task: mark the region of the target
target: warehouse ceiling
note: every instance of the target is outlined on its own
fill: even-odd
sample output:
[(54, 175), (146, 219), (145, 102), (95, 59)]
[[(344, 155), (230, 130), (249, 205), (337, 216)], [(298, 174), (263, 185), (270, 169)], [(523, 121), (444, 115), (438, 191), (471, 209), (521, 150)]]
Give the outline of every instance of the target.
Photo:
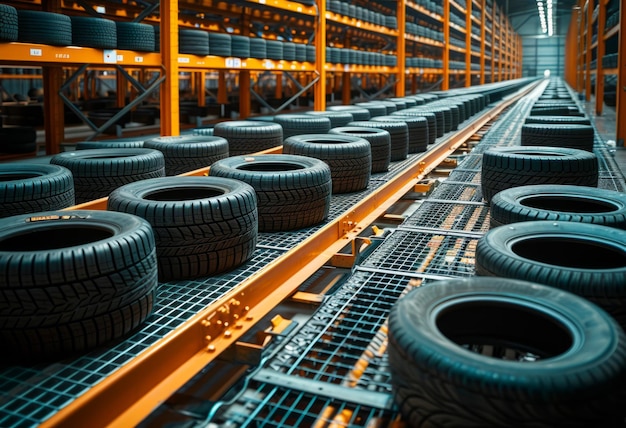
[[(540, 1), (545, 8), (547, 0), (497, 0), (495, 1), (507, 15), (516, 32), (524, 37), (544, 37), (547, 35), (542, 31), (537, 4)], [(564, 36), (567, 32), (573, 7), (577, 4), (577, 0), (552, 0), (554, 19), (554, 35), (560, 36)]]

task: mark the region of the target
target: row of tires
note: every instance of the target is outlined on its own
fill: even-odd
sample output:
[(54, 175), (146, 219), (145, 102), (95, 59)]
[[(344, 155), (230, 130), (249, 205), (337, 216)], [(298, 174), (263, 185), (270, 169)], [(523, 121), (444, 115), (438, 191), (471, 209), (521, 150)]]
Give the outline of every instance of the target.
[[(597, 189), (597, 159), (587, 151), (557, 147), (507, 147), (487, 150), (483, 156), (483, 194), (489, 202), (492, 228), (478, 241), (475, 254), (476, 277), (441, 281), (412, 290), (394, 306), (389, 319), (389, 359), (396, 398), (405, 419), (410, 426), (531, 426), (544, 427), (567, 426), (623, 426), (626, 414), (623, 406), (626, 399), (626, 288), (626, 198), (623, 193)], [(550, 84), (540, 99), (569, 98), (564, 85)], [(494, 185), (496, 180), (505, 180), (504, 189)], [(498, 175), (490, 174), (499, 167)], [(550, 184), (526, 185), (533, 182)]]

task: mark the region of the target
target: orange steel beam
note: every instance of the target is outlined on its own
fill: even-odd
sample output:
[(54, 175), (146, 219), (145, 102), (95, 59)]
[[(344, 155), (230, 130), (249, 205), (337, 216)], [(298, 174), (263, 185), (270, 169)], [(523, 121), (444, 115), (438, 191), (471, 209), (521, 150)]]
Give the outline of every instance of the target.
[(87, 392), (47, 421), (41, 427), (62, 426), (82, 426), (88, 420), (92, 426), (135, 426), (148, 415), (151, 411), (236, 341), (259, 320), (269, 313), (276, 305), (297, 290), (301, 283), (325, 264), (329, 259), (373, 222), (478, 130), (510, 105), (533, 89), (538, 83), (534, 83), (510, 97), (416, 159), (395, 177), (308, 238), (264, 267), (262, 271), (245, 279), (236, 287)]
[(623, 147), (626, 140), (626, 82), (625, 80), (626, 72), (626, 6), (621, 1), (620, 6), (620, 20), (622, 27), (619, 33), (618, 64), (618, 79), (616, 89), (617, 96), (616, 107), (616, 119), (617, 125), (616, 134), (617, 144)]
[(450, 37), (450, 28), (449, 30), (450, 22), (450, 0), (444, 0), (443, 5), (444, 12), (443, 21), (443, 34), (444, 38), (443, 59), (443, 72), (441, 90), (449, 90), (449, 78), (450, 74), (449, 65)]
[(473, 7), (472, 1), (468, 1), (466, 8), (466, 41), (465, 39), (466, 47), (465, 59), (466, 67), (465, 86), (470, 87), (472, 83), (472, 69), (471, 67), (472, 49), (471, 43), (472, 37), (472, 5)]
[(179, 79), (178, 56), (179, 47), (178, 34), (178, 2), (173, 2), (169, 1), (160, 3), (160, 13), (161, 19), (160, 26), (160, 48), (165, 72), (167, 77), (161, 89), (160, 96), (160, 113), (161, 135), (168, 136), (176, 136), (180, 134), (179, 103)]
[(480, 53), (480, 85), (485, 84), (485, 64), (486, 42), (486, 0), (481, 0), (481, 18)]
[[(604, 68), (601, 59), (605, 56), (606, 44), (604, 37), (606, 21), (606, 6), (604, 2), (600, 0), (599, 4), (599, 8), (597, 32), (598, 36), (597, 41), (596, 56), (597, 60), (596, 71), (595, 109), (597, 115), (602, 115), (603, 110), (604, 86)], [(569, 41), (569, 32), (568, 34), (568, 43)]]
[(404, 97), (406, 94), (406, 41), (405, 37), (406, 17), (406, 0), (398, 0), (397, 5), (397, 25), (398, 29), (397, 44), (397, 75), (395, 89), (395, 93), (397, 97)]
[(318, 111), (322, 111), (326, 109), (326, 87), (327, 83), (326, 78), (326, 36), (326, 0), (317, 0), (317, 7), (319, 12), (314, 41), (316, 49), (316, 60), (315, 67), (319, 77), (319, 81), (315, 84), (314, 97), (314, 110)]
[[(591, 59), (592, 51), (591, 47), (592, 35), (592, 20), (594, 4), (594, 0), (589, 0), (587, 6), (588, 7), (587, 12), (586, 39), (585, 62), (585, 97), (586, 101), (591, 101)], [(600, 38), (600, 35), (597, 36)]]

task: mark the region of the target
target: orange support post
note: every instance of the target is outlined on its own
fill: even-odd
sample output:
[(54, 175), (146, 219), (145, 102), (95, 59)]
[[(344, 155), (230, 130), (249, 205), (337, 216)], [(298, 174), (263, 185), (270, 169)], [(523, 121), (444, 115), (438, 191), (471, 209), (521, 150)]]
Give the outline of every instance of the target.
[(397, 81), (395, 89), (395, 93), (397, 97), (404, 97), (406, 94), (406, 41), (405, 37), (406, 25), (406, 0), (398, 0), (397, 5), (397, 25), (398, 29), (397, 48)]
[(604, 58), (606, 47), (604, 38), (606, 19), (606, 5), (603, 1), (599, 1), (599, 8), (597, 32), (598, 36), (596, 52), (597, 52), (596, 80), (595, 101), (596, 115), (602, 115), (603, 110), (604, 88), (604, 71), (601, 58)]
[(616, 136), (617, 144), (622, 147), (624, 146), (624, 142), (626, 139), (626, 83), (625, 79), (626, 73), (626, 29), (624, 28), (626, 21), (626, 6), (621, 2), (620, 9), (620, 21), (623, 25), (619, 34), (618, 63), (618, 79), (616, 89), (617, 96), (616, 105), (616, 121), (617, 125)]
[(179, 96), (178, 37), (178, 2), (161, 2), (160, 7), (160, 15), (161, 19), (160, 28), (160, 41), (162, 60), (164, 71), (167, 77), (164, 82), (160, 95), (160, 107), (161, 115), (160, 119), (161, 129), (161, 135), (168, 136), (176, 136), (180, 134), (179, 104)]
[(486, 68), (485, 70), (486, 60), (485, 56), (486, 54), (486, 0), (481, 0), (481, 33), (480, 37), (481, 41), (480, 52), (480, 84), (483, 85), (486, 81), (485, 76)]
[(451, 5), (449, 0), (444, 0), (443, 5), (444, 12), (443, 29), (444, 37), (443, 60), (443, 72), (441, 90), (449, 90), (449, 80), (450, 76), (449, 63), (450, 30), (449, 28), (450, 22), (450, 9)]
[[(64, 75), (63, 69), (59, 67), (46, 65), (42, 67), (42, 73), (44, 93), (48, 95), (44, 104), (44, 117), (45, 119), (44, 128), (46, 144), (46, 154), (50, 155), (55, 154), (60, 152), (60, 145), (64, 138), (64, 108), (62, 99), (57, 95), (60, 87), (63, 85)], [(61, 0), (51, 0), (43, 3), (43, 7), (44, 11), (61, 13)]]
[(325, 71), (326, 59), (325, 51), (326, 43), (326, 0), (317, 0), (317, 8), (319, 12), (315, 36), (316, 58), (316, 69), (320, 80), (315, 84), (314, 99), (314, 110), (318, 111), (322, 111), (326, 109), (326, 69)]
[(249, 117), (251, 113), (251, 106), (250, 83), (251, 79), (250, 78), (251, 75), (249, 70), (241, 70), (239, 76), (239, 113), (241, 120)]
[[(586, 33), (586, 37), (585, 64), (585, 98), (588, 103), (591, 99), (591, 56), (592, 52), (591, 48), (592, 34), (592, 27), (591, 23), (593, 14), (594, 2), (593, 0), (588, 0), (587, 7)], [(601, 37), (599, 34), (599, 38)]]
[(472, 72), (471, 63), (472, 51), (471, 47), (472, 25), (472, 0), (468, 0), (466, 8), (466, 41), (465, 39), (466, 45), (465, 61), (466, 65), (466, 74), (465, 87), (470, 87), (472, 82)]

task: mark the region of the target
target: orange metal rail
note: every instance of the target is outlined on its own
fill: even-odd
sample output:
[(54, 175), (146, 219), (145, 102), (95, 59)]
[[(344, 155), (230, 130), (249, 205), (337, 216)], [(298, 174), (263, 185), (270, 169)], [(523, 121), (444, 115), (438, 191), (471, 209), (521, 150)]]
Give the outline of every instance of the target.
[[(295, 291), (301, 283), (325, 264), (347, 244), (356, 239), (358, 235), (479, 129), (510, 105), (533, 89), (535, 85), (528, 85), (525, 89), (508, 98), (416, 159), (391, 180), (298, 245), (276, 259), (256, 274), (242, 281), (239, 285), (80, 397), (70, 405), (47, 421), (43, 426), (83, 426), (87, 419), (93, 426), (135, 426), (158, 405), (231, 345), (235, 344), (242, 335), (276, 306)], [(102, 208), (107, 200), (103, 199), (78, 206), (72, 209)], [(192, 175), (203, 175), (206, 168), (188, 173)]]

